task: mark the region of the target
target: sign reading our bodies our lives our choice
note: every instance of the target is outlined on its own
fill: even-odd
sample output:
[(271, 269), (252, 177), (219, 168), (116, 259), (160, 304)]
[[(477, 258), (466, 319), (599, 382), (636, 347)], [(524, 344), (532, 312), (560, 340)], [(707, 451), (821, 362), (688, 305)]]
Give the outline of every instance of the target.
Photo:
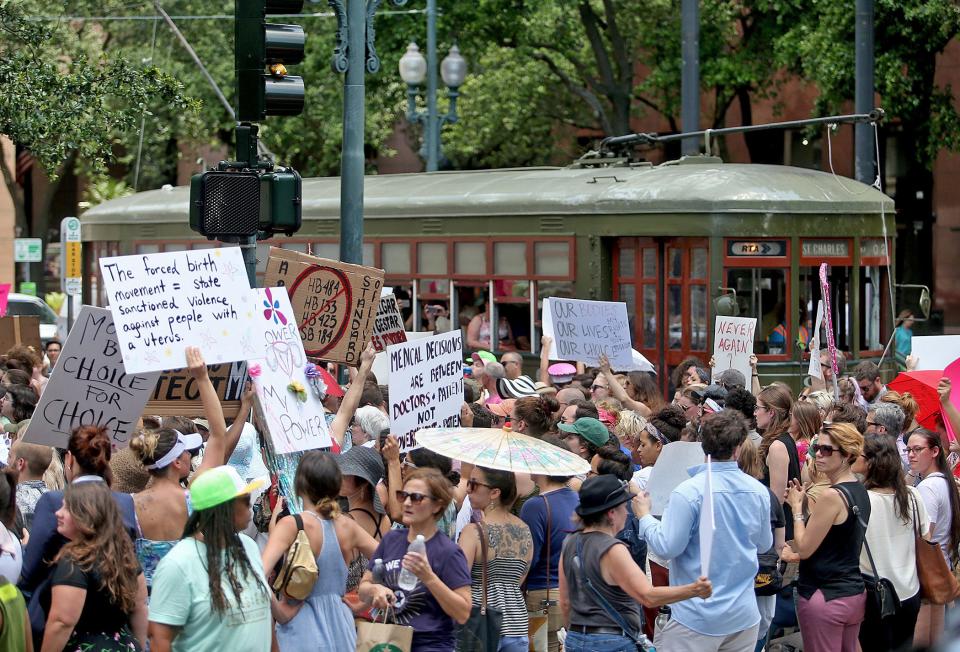
[(754, 339), (756, 327), (756, 318), (751, 318), (724, 316), (718, 315), (715, 320), (714, 349), (713, 355), (714, 361), (713, 373), (715, 378), (719, 373), (732, 368), (740, 371), (748, 382), (751, 377), (750, 357), (754, 351)]
[(331, 446), (331, 440), (324, 414), (322, 398), (327, 392), (322, 379), (308, 375), (308, 363), (293, 311), (285, 287), (258, 289), (258, 305), (257, 318), (262, 324), (265, 334), (261, 346), (261, 359), (249, 362), (248, 367), (256, 393), (257, 409), (265, 426), (275, 454), (283, 454)]
[(124, 364), (128, 372), (160, 371), (183, 366), (186, 347), (199, 346), (208, 364), (256, 358), (261, 352), (257, 343), (262, 341), (263, 330), (257, 331), (254, 317), (256, 293), (250, 289), (240, 249), (235, 247), (103, 258), (99, 262), (110, 307), (115, 322)]
[(135, 428), (146, 403), (154, 391), (159, 372), (127, 373), (120, 354), (121, 348), (110, 310), (84, 305), (64, 344), (63, 349), (24, 436), (24, 441), (44, 445), (65, 448), (72, 429), (82, 425), (99, 425), (105, 427), (115, 447), (125, 445)]
[(397, 436), (402, 453), (418, 447), (415, 436), (417, 431), (424, 428), (459, 426), (460, 410), (463, 403), (463, 346), (461, 330), (451, 332), (391, 346), (387, 350), (389, 361), (389, 380), (390, 420), (392, 433)]
[(632, 353), (630, 329), (626, 303), (620, 302), (594, 301), (552, 297), (544, 299), (542, 320), (544, 334), (554, 339), (550, 355), (551, 359), (579, 361), (591, 366), (599, 366), (599, 355), (606, 354), (613, 369), (631, 369), (634, 364)]

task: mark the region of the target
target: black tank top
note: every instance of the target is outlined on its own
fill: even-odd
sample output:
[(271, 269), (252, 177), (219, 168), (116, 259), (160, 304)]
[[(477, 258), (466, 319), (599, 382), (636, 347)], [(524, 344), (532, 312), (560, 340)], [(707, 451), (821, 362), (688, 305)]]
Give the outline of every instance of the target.
[[(840, 524), (833, 524), (821, 543), (808, 559), (799, 561), (798, 593), (808, 600), (817, 589), (821, 590), (826, 601), (861, 594), (865, 589), (860, 570), (859, 558), (864, 539), (864, 529), (859, 525), (857, 517), (852, 514), (848, 505), (846, 520)], [(854, 481), (837, 484), (847, 490), (852, 497), (854, 503), (859, 509), (860, 517), (865, 523), (869, 522), (871, 507), (868, 493), (861, 483)], [(845, 504), (847, 499), (840, 492)]]
[[(785, 445), (789, 457), (787, 480), (800, 479), (800, 464), (798, 451), (795, 442), (792, 437), (788, 432), (784, 432), (775, 439)], [(792, 510), (786, 502), (782, 502), (786, 520), (785, 533), (785, 540), (789, 541), (793, 539), (794, 522)], [(770, 472), (768, 467), (764, 463), (764, 474), (762, 483), (770, 489)], [(779, 499), (783, 500), (782, 495)]]

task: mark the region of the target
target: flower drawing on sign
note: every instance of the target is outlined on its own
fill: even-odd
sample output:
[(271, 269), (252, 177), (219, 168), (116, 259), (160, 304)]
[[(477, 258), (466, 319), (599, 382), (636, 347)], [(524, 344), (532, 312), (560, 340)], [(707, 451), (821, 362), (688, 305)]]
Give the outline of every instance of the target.
[(308, 382), (310, 385), (314, 394), (317, 398), (322, 400), (326, 395), (328, 388), (319, 369), (312, 363), (307, 363), (304, 368), (304, 372)]
[(261, 374), (262, 370), (259, 364), (254, 363), (248, 365), (247, 371), (250, 378), (258, 378)]
[(287, 390), (294, 394), (298, 401), (302, 402), (306, 402), (307, 398), (306, 390), (303, 384), (298, 381), (293, 381), (287, 385)]
[(280, 324), (285, 326), (287, 323), (287, 319), (280, 310), (280, 302), (272, 297), (271, 291), (268, 287), (265, 291), (266, 298), (263, 302), (266, 308), (264, 311), (264, 318), (268, 321), (272, 320), (274, 324)]

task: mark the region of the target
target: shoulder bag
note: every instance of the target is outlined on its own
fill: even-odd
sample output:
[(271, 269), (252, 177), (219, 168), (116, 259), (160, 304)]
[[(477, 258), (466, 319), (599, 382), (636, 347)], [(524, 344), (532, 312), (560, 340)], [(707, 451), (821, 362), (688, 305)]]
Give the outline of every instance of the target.
[(914, 502), (916, 533), (915, 531), (916, 567), (921, 589), (921, 597), (934, 604), (939, 605), (946, 604), (955, 599), (960, 592), (960, 587), (957, 580), (949, 568), (938, 543), (926, 540), (921, 534), (917, 508)]
[(481, 546), (481, 600), (480, 605), (473, 605), (469, 619), (460, 630), (457, 648), (458, 652), (497, 652), (500, 643), (503, 617), (502, 611), (488, 607), (487, 602), (488, 580), (487, 574), (488, 552), (488, 543), (485, 531), (481, 523), (475, 523), (478, 529)]
[(548, 652), (549, 642), (549, 609), (552, 605), (550, 598), (550, 574), (552, 529), (551, 514), (551, 508), (546, 495), (539, 495), (543, 499), (546, 515), (546, 560), (547, 596), (541, 609), (528, 613), (528, 652)]
[(318, 577), (318, 569), (309, 540), (303, 528), (303, 522), (301, 514), (293, 514), (298, 530), (297, 535), (288, 550), (279, 573), (274, 581), (273, 586), (278, 595), (282, 593), (296, 600), (305, 600), (311, 593)]

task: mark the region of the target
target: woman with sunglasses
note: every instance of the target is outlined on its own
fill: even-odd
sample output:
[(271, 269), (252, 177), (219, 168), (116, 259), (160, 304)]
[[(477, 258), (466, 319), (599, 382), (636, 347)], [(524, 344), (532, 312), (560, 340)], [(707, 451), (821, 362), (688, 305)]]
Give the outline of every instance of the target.
[(487, 537), (487, 604), (503, 614), (499, 652), (525, 652), (528, 648), (528, 614), (525, 600), (520, 587), (529, 571), (533, 550), (532, 539), (529, 527), (509, 511), (517, 496), (516, 481), (512, 472), (474, 467), (467, 485), (472, 507), (482, 512), (482, 530), (476, 525), (466, 527), (460, 537), (459, 544), (471, 569), (472, 584), (471, 593), (473, 606), (480, 606), (482, 581), (481, 556), (481, 532)]
[[(799, 568), (797, 613), (806, 652), (856, 652), (860, 625), (864, 617), (866, 601), (865, 587), (860, 570), (860, 553), (864, 539), (864, 530), (859, 521), (869, 523), (871, 506), (867, 491), (854, 475), (851, 467), (863, 450), (864, 438), (851, 424), (824, 424), (817, 443), (811, 446), (815, 456), (817, 469), (829, 479), (830, 484), (815, 501), (810, 502), (810, 518), (805, 521), (802, 512), (804, 492), (799, 480), (791, 479), (786, 500), (794, 515), (794, 534), (792, 544), (784, 547), (783, 558), (787, 561), (799, 561)], [(851, 512), (854, 505), (859, 509), (859, 518)]]
[[(920, 427), (909, 436), (906, 450), (912, 473), (919, 476), (921, 480), (917, 487), (931, 521), (932, 533), (931, 540), (939, 544), (950, 569), (957, 561), (957, 551), (960, 544), (960, 497), (938, 434)], [(945, 606), (922, 602), (918, 619), (914, 644), (918, 646), (934, 645), (943, 633)]]
[[(464, 624), (469, 617), (472, 605), (470, 572), (463, 551), (448, 537), (438, 530), (437, 524), (452, 498), (452, 486), (437, 470), (424, 468), (409, 473), (397, 497), (403, 506), (402, 517), (405, 528), (389, 532), (371, 556), (373, 560), (381, 559), (384, 565), (383, 583), (374, 583), (372, 569), (365, 573), (359, 587), (360, 599), (379, 610), (389, 610), (387, 614), (398, 624), (413, 627), (412, 652), (449, 652), (455, 648), (454, 623)], [(418, 581), (413, 589), (403, 589), (399, 583), (402, 568), (417, 576)], [(426, 543), (425, 554), (407, 552), (408, 545), (422, 535)]]

